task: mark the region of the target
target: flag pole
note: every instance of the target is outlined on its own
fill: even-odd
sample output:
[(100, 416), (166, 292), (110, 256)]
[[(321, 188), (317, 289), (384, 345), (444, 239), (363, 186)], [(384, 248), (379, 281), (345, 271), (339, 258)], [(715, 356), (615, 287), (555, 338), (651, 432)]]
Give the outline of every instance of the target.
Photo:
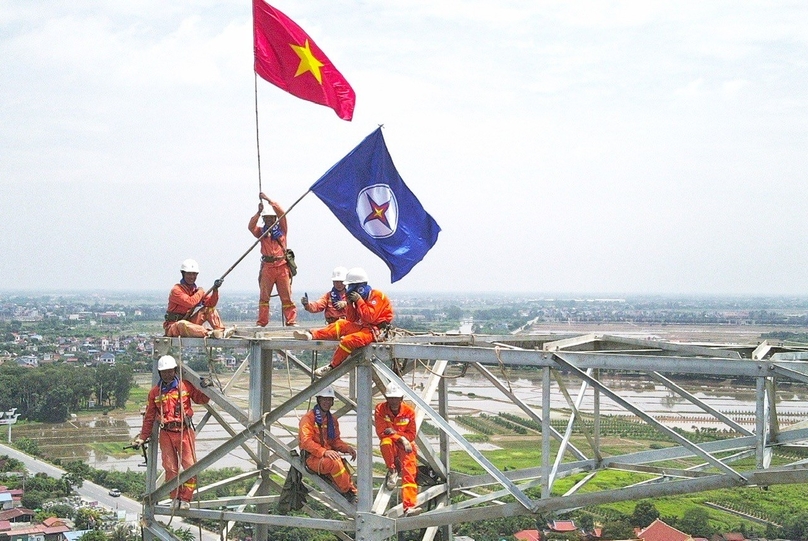
[(258, 174), (259, 194), (263, 191), (262, 188), (261, 165), (259, 131), (259, 113), (258, 108), (257, 85), (257, 74), (254, 70), (254, 92), (255, 114), (256, 140), (257, 160)]

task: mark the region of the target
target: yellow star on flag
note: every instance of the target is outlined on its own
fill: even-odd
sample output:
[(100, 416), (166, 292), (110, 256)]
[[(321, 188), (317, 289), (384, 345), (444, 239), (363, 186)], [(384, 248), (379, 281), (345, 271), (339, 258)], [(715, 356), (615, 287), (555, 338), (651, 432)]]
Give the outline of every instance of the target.
[(299, 57), (300, 61), (295, 77), (297, 77), (309, 70), (319, 83), (322, 84), (322, 75), (320, 69), (324, 64), (315, 57), (310, 48), (309, 40), (307, 39), (305, 42), (304, 46), (300, 46), (292, 44), (290, 46)]

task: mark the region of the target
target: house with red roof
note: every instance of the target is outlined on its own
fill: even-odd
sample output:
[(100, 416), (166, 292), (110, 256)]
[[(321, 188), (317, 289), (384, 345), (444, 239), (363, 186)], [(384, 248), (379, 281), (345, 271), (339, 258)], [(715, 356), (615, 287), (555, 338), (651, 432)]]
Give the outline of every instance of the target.
[(637, 532), (636, 537), (645, 541), (694, 541), (691, 536), (672, 527), (659, 519), (655, 519), (648, 527)]
[(46, 526), (45, 524), (27, 525), (22, 525), (18, 528), (12, 527), (9, 531), (0, 532), (0, 541), (28, 541), (32, 539), (41, 539), (45, 541), (59, 541), (63, 538), (63, 534), (72, 529), (61, 522), (56, 526)]
[(560, 521), (554, 520), (547, 525), (549, 530), (555, 533), (564, 533), (573, 532), (577, 530), (577, 528), (574, 521)]
[(19, 522), (31, 522), (35, 515), (35, 511), (21, 507), (0, 511), (0, 521)]
[(541, 541), (541, 537), (539, 531), (535, 529), (531, 530), (524, 530), (514, 533), (513, 535), (517, 540), (522, 541)]

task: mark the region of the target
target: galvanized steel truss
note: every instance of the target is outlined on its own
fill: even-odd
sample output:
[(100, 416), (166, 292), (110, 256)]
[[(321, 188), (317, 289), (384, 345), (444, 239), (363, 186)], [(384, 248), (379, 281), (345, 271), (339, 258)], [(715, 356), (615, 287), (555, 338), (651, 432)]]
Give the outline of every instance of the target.
[[(244, 449), (255, 469), (210, 486), (199, 486), (198, 495), (250, 478), (253, 486), (243, 496), (195, 501), (191, 510), (172, 510), (167, 499), (171, 486), (160, 485), (156, 446), (151, 446), (144, 509), (144, 531), (149, 538), (172, 538), (159, 520), (171, 514), (217, 521), (225, 533), (237, 523), (251, 524), (256, 539), (265, 539), (272, 526), (292, 526), (332, 531), (339, 539), (383, 540), (400, 531), (423, 529), (423, 539), (434, 539), (439, 529), (449, 539), (452, 524), (532, 513), (543, 514), (618, 501), (650, 498), (732, 487), (808, 482), (808, 460), (782, 460), (773, 468), (772, 450), (808, 441), (808, 421), (781, 430), (777, 413), (776, 395), (778, 382), (808, 383), (808, 352), (803, 348), (778, 345), (698, 345), (607, 335), (495, 335), (409, 336), (369, 345), (322, 379), (289, 391), (290, 398), (280, 400), (272, 385), (287, 381), (287, 374), (273, 377), (273, 359), (283, 358), (288, 365), (308, 376), (311, 368), (298, 357), (302, 350), (331, 352), (335, 342), (304, 342), (280, 338), (211, 340), (159, 338), (154, 346), (161, 351), (186, 347), (248, 348), (249, 354), (230, 382), (237, 380), (249, 364), (249, 398), (246, 405), (228, 396), (229, 388), (203, 390), (211, 399), (197, 432), (214, 420), (231, 436), (179, 476), (180, 483), (212, 466), (236, 448)], [(453, 424), (447, 379), (462, 380), (469, 367), (527, 418), (540, 425), (541, 462), (532, 467), (506, 471), (499, 470)], [(379, 389), (391, 381), (397, 382), (417, 409), (419, 426), (425, 417), (440, 433), (431, 439), (418, 432), (419, 460), (431, 468), (439, 482), (421, 489), (418, 501), (427, 511), (416, 517), (406, 517), (379, 475), (373, 476), (373, 399), (381, 396)], [(355, 424), (357, 502), (349, 503), (331, 484), (308, 471), (293, 453), (298, 440), (277, 427), (283, 417), (306, 406), (321, 389), (345, 376), (349, 377), (349, 393), (337, 395), (342, 404), (336, 412), (343, 427)], [(732, 437), (696, 444), (605, 384), (606, 376), (626, 374), (661, 385), (734, 433)], [(674, 381), (680, 375), (718, 376), (754, 382), (755, 427), (748, 429), (703, 398), (696, 397)], [(603, 397), (666, 436), (670, 443), (661, 448), (610, 456), (603, 451), (600, 423)], [(290, 465), (302, 472), (311, 497), (328, 508), (327, 514), (306, 504), (304, 517), (271, 514)], [(530, 404), (512, 391), (506, 373), (515, 368), (536, 370), (541, 377), (541, 408)], [(609, 490), (593, 490), (591, 480), (608, 468), (646, 474), (644, 482)], [(475, 476), (451, 471), (450, 446), (469, 455), (486, 472)], [(552, 394), (564, 396), (567, 424), (563, 433), (551, 426)], [(427, 382), (418, 393), (401, 380), (411, 370), (422, 370)], [(562, 494), (554, 490), (557, 480), (572, 476), (578, 481)], [(200, 376), (186, 367), (184, 377), (200, 387)], [(754, 467), (741, 468), (733, 465), (754, 456)], [(576, 428), (586, 440), (571, 441)], [(581, 384), (576, 394), (572, 394), (570, 382)]]

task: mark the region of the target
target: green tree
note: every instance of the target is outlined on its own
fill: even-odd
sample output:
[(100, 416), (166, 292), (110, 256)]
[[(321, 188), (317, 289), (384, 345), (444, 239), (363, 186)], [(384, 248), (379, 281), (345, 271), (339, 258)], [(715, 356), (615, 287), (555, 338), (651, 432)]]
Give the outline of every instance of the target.
[(23, 507), (33, 510), (40, 509), (43, 503), (48, 499), (49, 495), (48, 493), (43, 491), (27, 489), (21, 498), (21, 503)]
[(61, 479), (65, 486), (67, 491), (71, 492), (75, 489), (82, 488), (84, 478), (76, 473), (68, 472), (63, 475)]
[(175, 528), (170, 528), (173, 535), (177, 537), (181, 541), (195, 541), (196, 537), (194, 533), (188, 528), (181, 528), (173, 529)]
[(659, 512), (652, 502), (644, 500), (637, 503), (632, 514), (629, 519), (631, 524), (636, 527), (645, 528), (660, 516)]
[(798, 514), (789, 520), (783, 525), (782, 532), (783, 536), (794, 541), (808, 541), (808, 513), (803, 512)]
[(131, 389), (135, 384), (132, 367), (128, 364), (117, 364), (109, 370), (110, 386), (110, 391), (115, 408), (124, 408), (129, 397)]
[(188, 361), (188, 367), (198, 373), (206, 373), (209, 369), (209, 365), (207, 359), (199, 357), (201, 358), (195, 358)]
[(108, 541), (107, 535), (103, 532), (99, 530), (93, 529), (79, 537), (78, 541)]
[(47, 509), (47, 510), (42, 513), (48, 513), (43, 517), (46, 518), (49, 516), (72, 519), (75, 517), (76, 511), (72, 505), (60, 503), (58, 504), (50, 504)]
[(703, 507), (691, 507), (686, 510), (681, 518), (678, 522), (676, 527), (680, 530), (694, 537), (704, 537), (709, 538), (714, 532), (709, 522), (709, 514)]
[(26, 437), (23, 437), (16, 440), (13, 444), (16, 448), (25, 453), (34, 456), (40, 456), (41, 452), (37, 441)]
[(616, 520), (618, 521), (608, 521), (604, 523), (602, 531), (602, 539), (630, 539), (634, 538), (634, 529), (628, 521)]
[(88, 530), (97, 528), (100, 524), (100, 515), (98, 511), (88, 508), (80, 508), (76, 513), (74, 523), (77, 530)]
[(63, 468), (68, 472), (72, 474), (81, 479), (91, 479), (93, 474), (92, 468), (87, 464), (83, 462), (74, 461), (63, 464)]
[(120, 524), (109, 534), (109, 541), (139, 541), (140, 537), (139, 533), (135, 533), (128, 527), (124, 525)]
[(24, 464), (20, 461), (7, 455), (2, 455), (0, 458), (0, 472), (20, 472), (25, 471)]
[(582, 531), (587, 532), (592, 532), (594, 528), (594, 520), (591, 514), (583, 512), (579, 513), (575, 520), (576, 524)]

